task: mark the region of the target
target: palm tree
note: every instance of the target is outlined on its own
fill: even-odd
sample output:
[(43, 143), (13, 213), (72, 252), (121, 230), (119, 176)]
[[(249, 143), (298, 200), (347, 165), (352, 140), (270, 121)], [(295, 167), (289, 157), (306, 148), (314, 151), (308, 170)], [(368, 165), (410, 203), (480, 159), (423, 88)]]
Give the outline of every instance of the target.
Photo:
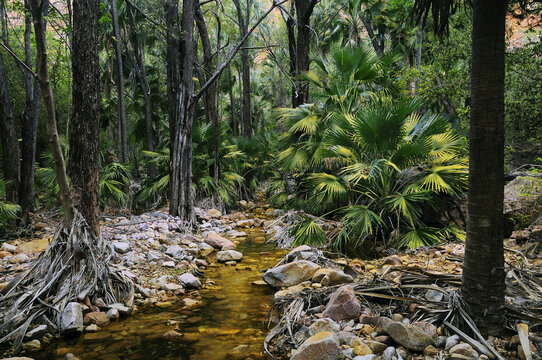
[[(452, 131), (446, 121), (441, 117), (427, 112), (423, 115), (420, 111), (423, 102), (418, 99), (402, 98), (388, 87), (382, 87), (390, 60), (386, 57), (378, 58), (375, 53), (359, 49), (332, 48), (329, 62), (319, 58), (315, 61), (326, 75), (326, 80), (312, 72), (307, 73), (306, 78), (320, 93), (323, 106), (316, 106), (277, 110), (277, 115), (289, 127), (284, 140), (291, 145), (280, 154), (279, 158), (287, 169), (297, 171), (310, 210), (323, 213), (337, 209), (345, 209), (344, 225), (335, 244), (341, 251), (362, 252), (370, 239), (385, 243), (390, 240), (412, 248), (436, 243), (439, 239), (453, 235), (452, 228), (434, 221), (425, 221), (422, 210), (427, 206), (440, 209), (439, 204), (447, 204), (466, 189), (466, 161), (459, 156), (464, 140)], [(296, 242), (304, 242), (302, 234), (315, 234), (313, 222), (308, 221), (297, 229)], [(306, 240), (321, 242), (318, 237), (308, 236)]]
[[(504, 328), (504, 296), (505, 288), (503, 238), (504, 147), (504, 120), (505, 24), (506, 0), (473, 0), (474, 17), (473, 22), (472, 45), (471, 96), (469, 189), (468, 198), (467, 235), (462, 284), (462, 295), (468, 305), (470, 313), (484, 335), (499, 334)], [(458, 4), (452, 0), (442, 1), (416, 0), (416, 9), (421, 19), (425, 20), (431, 8), (434, 20), (435, 31), (441, 34), (447, 34), (448, 17)]]

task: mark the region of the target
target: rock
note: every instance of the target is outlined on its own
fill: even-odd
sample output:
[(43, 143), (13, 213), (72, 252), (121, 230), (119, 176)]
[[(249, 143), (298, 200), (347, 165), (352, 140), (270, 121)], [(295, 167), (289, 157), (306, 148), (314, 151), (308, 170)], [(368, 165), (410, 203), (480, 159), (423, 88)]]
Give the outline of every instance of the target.
[(30, 259), (28, 255), (24, 253), (22, 253), (14, 256), (10, 259), (10, 263), (14, 264), (23, 263), (30, 261)]
[(354, 292), (353, 288), (349, 285), (344, 285), (336, 290), (328, 302), (322, 316), (330, 318), (335, 321), (354, 319), (359, 317), (361, 312), (361, 305)]
[(447, 338), (444, 336), (438, 336), (435, 340), (434, 338), (435, 347), (439, 349), (443, 349), (445, 347)]
[(213, 209), (215, 208), (208, 210), (208, 214), (213, 218), (219, 218), (223, 215), (222, 214), (218, 209)]
[(368, 324), (373, 326), (374, 327), (374, 331), (380, 334), (387, 334), (387, 326), (393, 322), (392, 320), (386, 317), (382, 317), (369, 315), (361, 315), (359, 320), (361, 324)]
[(370, 355), (358, 356), (354, 357), (353, 360), (376, 360), (377, 358), (377, 356), (373, 354), (368, 354)]
[(91, 313), (87, 313), (84, 317), (84, 321), (83, 321), (85, 325), (91, 324), (93, 323), (101, 327), (109, 323), (109, 318), (106, 313), (102, 312), (89, 312)]
[(439, 354), (439, 350), (433, 346), (432, 345), (428, 345), (423, 351), (423, 354), (424, 356), (435, 357)]
[(115, 303), (108, 306), (109, 309), (116, 309), (119, 313), (121, 316), (125, 316), (129, 315), (132, 311), (133, 310), (132, 307), (126, 306), (122, 304), (118, 303)]
[(246, 219), (248, 220), (243, 220), (237, 221), (236, 226), (239, 227), (248, 228), (254, 226), (254, 220), (252, 219)]
[(67, 353), (69, 354), (66, 354), (65, 360), (80, 360), (80, 359), (76, 357), (71, 353)]
[(162, 260), (163, 260), (163, 256), (160, 252), (152, 250), (148, 252), (147, 252), (146, 256), (148, 261), (154, 261), (158, 262)]
[(539, 178), (519, 176), (505, 185), (504, 194), (504, 212), (507, 213), (522, 210), (533, 210), (533, 204), (538, 203), (542, 196), (542, 183)]
[(47, 331), (47, 326), (42, 324), (29, 331), (25, 334), (25, 339), (30, 340), (38, 338), (41, 338)]
[(129, 243), (125, 242), (117, 241), (113, 241), (111, 244), (116, 252), (122, 254), (124, 254), (130, 251), (131, 247)]
[(350, 345), (352, 342), (356, 337), (354, 333), (345, 331), (339, 331), (337, 334), (338, 337), (341, 344), (343, 344)]
[(173, 283), (166, 283), (161, 286), (161, 289), (166, 291), (170, 291), (174, 292), (183, 289), (183, 286), (179, 284)]
[(463, 359), (474, 360), (478, 359), (478, 354), (472, 347), (472, 346), (466, 343), (460, 343), (449, 349), (450, 356), (451, 355), (455, 355), (455, 354), (464, 356), (463, 357)]
[(298, 261), (281, 265), (270, 269), (265, 272), (262, 277), (268, 284), (274, 287), (292, 286), (311, 279), (314, 274), (321, 266), (309, 261), (301, 260), (303, 261)]
[(110, 320), (115, 320), (119, 318), (120, 316), (118, 309), (109, 309), (106, 314)]
[(396, 352), (396, 349), (392, 346), (390, 346), (385, 349), (382, 355), (382, 360), (393, 360), (395, 356)]
[(243, 255), (241, 252), (233, 250), (222, 250), (217, 253), (216, 257), (216, 261), (219, 262), (237, 261), (241, 261), (243, 257)]
[(96, 332), (100, 330), (101, 329), (97, 326), (99, 325), (93, 324), (91, 324), (84, 328), (85, 332)]
[(1, 360), (34, 360), (34, 359), (27, 357), (12, 357), (8, 358), (4, 358)]
[(290, 359), (291, 360), (335, 360), (340, 352), (340, 346), (336, 334), (329, 332), (321, 332), (304, 341), (298, 349), (294, 351)]
[(195, 289), (199, 288), (203, 285), (202, 284), (199, 279), (198, 279), (191, 273), (184, 273), (178, 277), (178, 280), (181, 284), (187, 288), (191, 289)]
[(177, 245), (167, 246), (165, 253), (170, 256), (177, 260), (184, 260), (189, 258), (190, 257), (187, 251), (181, 247)]
[(74, 302), (70, 302), (65, 307), (61, 317), (61, 333), (66, 334), (81, 333), (83, 330), (83, 318), (82, 305), (78, 303)]
[(254, 218), (254, 226), (257, 227), (262, 227), (264, 223), (264, 220), (259, 218)]
[(183, 334), (178, 332), (174, 330), (171, 330), (161, 335), (162, 338), (171, 340), (183, 338)]
[(396, 255), (391, 255), (393, 256), (386, 257), (383, 262), (384, 265), (402, 265), (402, 262), (400, 258)]
[(175, 266), (175, 262), (173, 261), (164, 261), (162, 264), (162, 266), (169, 268), (174, 268)]
[(213, 231), (209, 231), (205, 237), (205, 238), (204, 242), (216, 249), (230, 248), (234, 248), (236, 247), (234, 243)]
[(309, 326), (308, 331), (311, 337), (321, 332), (327, 331), (328, 332), (337, 333), (341, 330), (339, 325), (332, 320), (328, 318), (321, 318), (323, 319), (318, 319), (313, 323)]
[(7, 251), (0, 251), (0, 259), (3, 259), (7, 257), (12, 256), (12, 253)]
[(376, 341), (370, 340), (366, 340), (365, 342), (370, 349), (371, 349), (373, 353), (377, 354), (382, 352), (387, 348), (387, 344)]
[(189, 307), (194, 306), (198, 304), (200, 302), (194, 299), (188, 298), (184, 298), (183, 301), (182, 301), (184, 306)]
[(445, 348), (446, 352), (447, 351), (459, 343), (460, 339), (458, 335), (452, 335), (446, 339)]
[(437, 337), (438, 335), (436, 326), (432, 324), (425, 321), (419, 321), (421, 322), (416, 322), (412, 324), (412, 325), (417, 327), (432, 337), (433, 339)]
[(426, 333), (422, 330), (417, 327), (412, 325), (399, 322), (393, 322), (387, 326), (387, 332), (395, 341), (403, 346), (408, 349), (421, 352), (429, 345), (433, 345), (433, 341), (430, 335)]
[(438, 302), (443, 300), (444, 296), (445, 295), (441, 292), (436, 290), (428, 290), (426, 294), (425, 295), (426, 300)]
[(355, 355), (360, 356), (370, 355), (374, 353), (373, 352), (368, 345), (362, 342), (361, 341), (356, 343), (356, 341), (355, 339), (352, 343), (352, 347), (353, 345)]
[(242, 231), (232, 230), (228, 232), (227, 235), (233, 238), (237, 238), (246, 237), (248, 236), (246, 232)]
[(31, 352), (36, 352), (40, 350), (41, 348), (41, 342), (38, 340), (35, 339), (28, 342), (22, 343), (22, 348), (24, 351)]
[(354, 281), (352, 277), (344, 273), (344, 272), (332, 269), (320, 269), (313, 275), (312, 282), (316, 283), (320, 283), (325, 286), (329, 286), (347, 283), (350, 283)]
[(6, 242), (3, 242), (1, 248), (0, 248), (3, 252), (4, 251), (12, 253), (16, 251), (17, 246), (10, 244)]

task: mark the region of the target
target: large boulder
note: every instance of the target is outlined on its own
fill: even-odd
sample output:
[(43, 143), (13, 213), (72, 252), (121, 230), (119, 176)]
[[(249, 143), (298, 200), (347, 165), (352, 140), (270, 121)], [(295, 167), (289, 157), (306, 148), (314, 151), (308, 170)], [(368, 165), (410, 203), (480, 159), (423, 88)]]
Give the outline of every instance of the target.
[(404, 323), (400, 322), (393, 322), (388, 325), (387, 330), (388, 334), (398, 343), (408, 349), (421, 352), (428, 346), (434, 344), (431, 335), (423, 331), (419, 327)]
[(321, 266), (309, 261), (302, 260), (281, 265), (270, 269), (265, 272), (262, 277), (264, 281), (273, 287), (287, 287), (296, 285), (311, 279), (316, 271), (321, 268), (319, 267)]
[(326, 331), (317, 334), (307, 339), (303, 343), (293, 354), (289, 360), (333, 360), (337, 359), (340, 351), (340, 345), (336, 334)]
[(335, 292), (331, 297), (324, 311), (323, 316), (331, 319), (335, 321), (348, 320), (358, 318), (361, 313), (361, 305), (354, 292), (352, 286), (348, 285), (344, 285), (336, 290)]
[(62, 333), (67, 334), (72, 334), (81, 333), (83, 330), (83, 324), (84, 326), (83, 318), (82, 305), (76, 302), (70, 302), (65, 307), (61, 317), (61, 329)]
[(233, 250), (222, 250), (217, 253), (216, 257), (216, 261), (219, 262), (237, 261), (241, 261), (243, 257), (243, 255), (241, 252)]
[(216, 249), (232, 248), (236, 247), (234, 243), (231, 241), (221, 236), (215, 232), (213, 231), (209, 231), (205, 237), (205, 238), (204, 242), (209, 245)]

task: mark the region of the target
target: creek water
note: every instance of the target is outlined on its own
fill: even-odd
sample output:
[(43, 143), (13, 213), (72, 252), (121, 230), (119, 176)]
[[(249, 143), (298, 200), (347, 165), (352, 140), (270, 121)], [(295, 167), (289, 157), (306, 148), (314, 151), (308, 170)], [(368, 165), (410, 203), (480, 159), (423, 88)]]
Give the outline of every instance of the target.
[[(266, 286), (252, 285), (253, 280), (261, 280), (261, 271), (275, 265), (285, 253), (271, 244), (266, 244), (263, 239), (264, 233), (261, 227), (248, 231), (248, 237), (241, 240), (236, 249), (244, 254), (243, 260), (235, 266), (218, 265), (209, 267), (205, 272), (205, 278), (212, 279), (217, 285), (199, 290), (200, 297), (196, 298), (200, 304), (190, 308), (183, 307), (180, 300), (167, 308), (159, 308), (153, 305), (145, 305), (129, 317), (110, 323), (97, 333), (86, 333), (77, 338), (56, 340), (48, 345), (39, 353), (30, 355), (37, 360), (64, 359), (67, 353), (71, 353), (82, 360), (125, 360), (148, 359), (183, 360), (264, 359), (263, 342), (268, 330), (266, 324), (266, 315), (272, 303), (273, 291)], [(164, 339), (161, 335), (176, 328), (185, 335), (178, 339)], [(178, 325), (168, 325), (168, 320), (178, 321)]]

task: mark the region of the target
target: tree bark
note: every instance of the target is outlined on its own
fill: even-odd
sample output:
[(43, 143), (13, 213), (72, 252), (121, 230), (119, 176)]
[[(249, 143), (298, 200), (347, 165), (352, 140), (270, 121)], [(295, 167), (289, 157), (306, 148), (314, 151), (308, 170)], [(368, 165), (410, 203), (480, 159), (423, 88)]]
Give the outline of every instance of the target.
[(117, 62), (117, 80), (118, 102), (119, 121), (120, 149), (120, 159), (123, 163), (127, 162), (128, 158), (127, 132), (126, 121), (125, 97), (124, 90), (123, 63), (121, 49), (121, 43), (120, 32), (118, 20), (117, 0), (111, 0), (111, 10), (114, 38), (113, 40), (114, 44), (115, 55)]
[(195, 0), (185, 0), (183, 3), (183, 10), (181, 24), (181, 30), (183, 35), (182, 48), (182, 74), (177, 106), (178, 116), (176, 125), (175, 123), (173, 137), (173, 150), (170, 156), (170, 166), (171, 170), (170, 179), (171, 187), (170, 214), (174, 216), (179, 216), (183, 221), (190, 222), (194, 220), (193, 201), (191, 188), (192, 184), (192, 131), (194, 111), (193, 106), (189, 106), (194, 90), (194, 83), (193, 79), (194, 45), (193, 37), (195, 13)]
[[(146, 147), (148, 151), (154, 151), (154, 134), (152, 114), (152, 108), (150, 88), (147, 78), (145, 66), (146, 63), (145, 58), (145, 50), (144, 46), (140, 46), (136, 30), (136, 26), (135, 15), (133, 11), (129, 11), (130, 25), (131, 31), (132, 43), (134, 50), (135, 63), (139, 80), (141, 92), (143, 96), (145, 111)], [(149, 169), (150, 176), (154, 177), (155, 173), (155, 169), (152, 165)]]
[(53, 96), (49, 81), (48, 58), (46, 46), (46, 30), (44, 25), (42, 7), (49, 5), (39, 0), (29, 0), (30, 8), (34, 21), (34, 27), (38, 60), (38, 78), (47, 116), (46, 127), (54, 159), (56, 178), (59, 186), (61, 202), (63, 206), (65, 217), (65, 221), (70, 226), (74, 217), (74, 210), (69, 187), (67, 179), (65, 163), (59, 139), (57, 128), (55, 108)]
[(19, 161), (20, 157), (17, 130), (13, 114), (8, 88), (7, 78), (5, 72), (3, 59), (0, 52), (0, 115), (1, 119), (0, 124), (0, 139), (2, 142), (3, 164), (3, 168), (5, 184), (6, 200), (15, 204), (19, 203), (19, 199), (18, 195), (20, 175)]
[[(249, 138), (253, 136), (251, 109), (251, 91), (250, 68), (250, 62), (248, 49), (245, 48), (249, 46), (249, 44), (247, 40), (244, 45), (246, 47), (241, 50), (241, 72), (242, 94), (242, 136)], [(233, 0), (237, 12), (240, 34), (242, 38), (247, 34), (248, 30), (252, 0), (247, 0), (246, 7), (246, 14), (243, 13), (243, 10), (238, 0)]]
[(232, 70), (230, 64), (228, 72), (229, 89), (230, 103), (231, 110), (232, 124), (232, 134), (236, 139), (239, 135), (239, 130), (237, 118), (237, 109), (234, 95), (233, 91)]
[(99, 0), (78, 0), (73, 3), (72, 69), (73, 73), (73, 87), (72, 91), (73, 103), (69, 140), (70, 146), (69, 171), (71, 183), (72, 200), (97, 236), (99, 232), (99, 147), (100, 91), (100, 83), (98, 44), (98, 28)]
[[(219, 78), (218, 77), (206, 91), (204, 99), (205, 112), (207, 121), (213, 124), (215, 135), (213, 147), (213, 153), (214, 161), (212, 169), (212, 174), (213, 178), (217, 183), (219, 176), (219, 148), (220, 132), (218, 118), (218, 109), (217, 105), (218, 91), (218, 82)], [(204, 16), (199, 6), (198, 5), (195, 15), (196, 23), (200, 36), (204, 55), (203, 68), (204, 77), (201, 82), (202, 84), (208, 80), (213, 75), (216, 70), (216, 66), (212, 58), (212, 51), (210, 39)]]
[(474, 0), (474, 18), (472, 36), (472, 60), (471, 83), (472, 99), (470, 129), (470, 155), (467, 233), (467, 239), (463, 269), (462, 294), (469, 307), (470, 313), (483, 335), (494, 335), (504, 331), (504, 299), (505, 281), (503, 247), (503, 199), (504, 177), (504, 83), (505, 15), (506, 1)]
[[(21, 123), (22, 147), (21, 172), (21, 180), (19, 190), (19, 202), (22, 208), (21, 221), (23, 225), (29, 225), (31, 221), (29, 216), (34, 204), (34, 168), (36, 149), (38, 117), (39, 117), (40, 95), (39, 85), (30, 72), (26, 71), (24, 74), (25, 82), (26, 104)], [(25, 61), (28, 67), (32, 69), (32, 59), (31, 36), (32, 23), (31, 18), (28, 13), (25, 18), (25, 33), (24, 37), (25, 53)]]

